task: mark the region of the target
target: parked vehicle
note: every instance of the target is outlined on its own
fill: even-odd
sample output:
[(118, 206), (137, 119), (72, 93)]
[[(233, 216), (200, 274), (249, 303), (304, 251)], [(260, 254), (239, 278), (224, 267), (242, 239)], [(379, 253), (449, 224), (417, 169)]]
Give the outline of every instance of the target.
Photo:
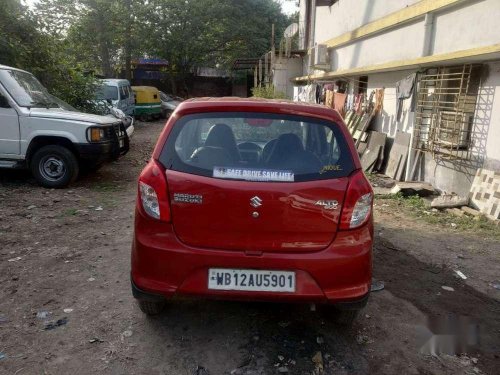
[(161, 112), (162, 118), (168, 118), (176, 108), (183, 100), (182, 98), (173, 95), (165, 94), (164, 92), (160, 91), (161, 107)]
[(103, 101), (99, 103), (100, 114), (110, 117), (113, 117), (120, 120), (123, 124), (127, 133), (128, 137), (131, 138), (135, 130), (134, 125), (135, 120), (133, 116), (128, 116), (121, 110), (112, 106), (112, 104), (107, 101)]
[(129, 142), (124, 126), (121, 121), (114, 118), (77, 112), (66, 109), (64, 104), (51, 95), (31, 73), (0, 64), (0, 168), (29, 168), (36, 179), (42, 186), (53, 188), (65, 187), (76, 179), (80, 169), (95, 169), (105, 162), (116, 159), (128, 152)]
[(125, 79), (105, 79), (101, 81), (102, 85), (96, 93), (96, 101), (106, 101), (110, 103), (110, 105), (124, 112), (128, 116), (134, 116), (135, 104), (134, 96), (129, 81)]
[(373, 191), (362, 170), (355, 146), (342, 119), (336, 111), (322, 106), (267, 100), (230, 99), (188, 100), (179, 105), (160, 136), (151, 159), (140, 175), (131, 263), (132, 290), (145, 314), (158, 314), (166, 302), (176, 295), (190, 295), (228, 299), (312, 302), (333, 306), (340, 322), (350, 323), (367, 301), (371, 283), (373, 228), (372, 209)]
[(160, 118), (161, 114), (161, 103), (160, 94), (159, 90), (153, 87), (149, 86), (131, 86), (135, 96), (135, 114), (136, 118), (138, 117), (142, 121), (148, 121), (152, 119), (152, 118), (156, 119)]
[[(131, 138), (135, 130), (134, 125), (134, 118), (131, 116), (127, 116), (124, 112), (117, 108), (113, 107), (109, 101), (101, 101), (99, 107), (102, 115), (118, 119), (122, 122), (129, 138)], [(62, 100), (50, 94), (48, 94), (53, 101), (58, 104), (60, 108), (68, 111), (79, 112), (78, 110), (69, 104)]]

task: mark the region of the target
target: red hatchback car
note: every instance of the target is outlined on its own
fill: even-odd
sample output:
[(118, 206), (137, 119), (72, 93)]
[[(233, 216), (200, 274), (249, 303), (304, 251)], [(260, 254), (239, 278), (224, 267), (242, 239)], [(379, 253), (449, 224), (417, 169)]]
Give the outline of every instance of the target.
[(343, 121), (337, 112), (324, 106), (281, 101), (227, 98), (211, 99), (205, 98), (183, 102), (169, 119), (157, 143), (151, 159), (140, 175), (135, 220), (135, 233), (132, 248), (132, 289), (142, 311), (147, 314), (160, 313), (166, 301), (175, 296), (187, 295), (229, 299), (309, 302), (333, 305), (341, 322), (350, 322), (367, 301), (371, 283), (373, 228), (372, 209), (373, 191), (361, 168), (356, 149)]

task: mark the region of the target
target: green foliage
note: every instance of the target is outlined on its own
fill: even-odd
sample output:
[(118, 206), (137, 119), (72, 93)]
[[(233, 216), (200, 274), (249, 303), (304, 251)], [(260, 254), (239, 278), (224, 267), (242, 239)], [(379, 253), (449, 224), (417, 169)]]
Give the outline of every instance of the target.
[(286, 94), (280, 91), (277, 91), (273, 85), (266, 85), (268, 86), (256, 87), (252, 88), (252, 93), (253, 97), (256, 97), (270, 99), (285, 99), (287, 98)]
[(285, 27), (292, 21), (281, 10), (280, 4), (272, 0), (44, 0), (38, 2), (33, 12), (21, 4), (21, 0), (0, 0), (0, 63), (22, 68), (35, 74), (52, 93), (80, 109), (88, 109), (94, 80), (83, 72), (90, 72), (110, 78), (129, 73), (131, 57), (158, 57), (170, 61), (166, 73), (174, 92), (177, 86), (186, 92), (188, 79), (198, 67), (228, 68), (236, 57), (257, 57), (268, 51), (271, 44), (271, 26), (275, 24), (275, 39), (278, 44)]

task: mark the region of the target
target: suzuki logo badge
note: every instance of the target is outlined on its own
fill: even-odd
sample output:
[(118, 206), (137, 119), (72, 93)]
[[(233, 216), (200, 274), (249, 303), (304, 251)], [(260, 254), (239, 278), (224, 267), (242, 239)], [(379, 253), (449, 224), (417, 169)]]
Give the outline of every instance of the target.
[(260, 197), (256, 196), (252, 197), (250, 200), (251, 207), (252, 205), (254, 208), (258, 208), (258, 207), (262, 206), (262, 199)]

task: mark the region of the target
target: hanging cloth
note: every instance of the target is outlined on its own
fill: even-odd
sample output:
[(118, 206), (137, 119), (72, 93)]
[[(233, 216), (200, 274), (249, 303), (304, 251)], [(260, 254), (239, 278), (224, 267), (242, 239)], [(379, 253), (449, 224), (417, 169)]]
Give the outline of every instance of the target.
[(364, 94), (357, 94), (355, 97), (354, 109), (356, 113), (360, 114), (362, 110), (362, 106), (363, 98)]
[(327, 90), (326, 93), (325, 100), (325, 104), (327, 107), (334, 108), (334, 92), (331, 90)]
[(335, 109), (342, 115), (340, 116), (344, 116), (344, 107), (346, 100), (347, 94), (343, 93), (337, 93), (334, 93), (334, 109)]
[(385, 89), (383, 88), (381, 89), (377, 89), (375, 95), (375, 104), (374, 111), (375, 113), (379, 113), (382, 111), (383, 107), (384, 95)]
[[(413, 94), (415, 83), (416, 73), (413, 73), (401, 80), (396, 83), (396, 121), (400, 121), (402, 113), (402, 109), (404, 100), (410, 98)], [(411, 110), (413, 111), (413, 107)], [(412, 102), (413, 104), (413, 99)]]

